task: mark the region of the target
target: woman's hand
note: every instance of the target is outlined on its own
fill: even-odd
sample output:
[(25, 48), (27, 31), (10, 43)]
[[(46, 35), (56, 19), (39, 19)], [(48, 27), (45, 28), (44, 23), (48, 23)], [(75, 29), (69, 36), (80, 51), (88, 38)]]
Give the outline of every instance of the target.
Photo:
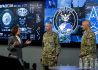
[(30, 40), (28, 40), (24, 43), (28, 45), (29, 44), (33, 41)]

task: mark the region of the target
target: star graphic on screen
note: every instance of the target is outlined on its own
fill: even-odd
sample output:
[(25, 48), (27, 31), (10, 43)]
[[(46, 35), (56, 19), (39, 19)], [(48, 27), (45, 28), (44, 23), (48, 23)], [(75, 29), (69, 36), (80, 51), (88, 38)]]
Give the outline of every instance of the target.
[(97, 26), (98, 20), (98, 16), (96, 10), (97, 9), (93, 6), (90, 14), (89, 19), (91, 22), (91, 29), (96, 33), (94, 34), (98, 34), (98, 24)]
[(93, 5), (92, 10), (90, 14), (89, 20), (92, 18), (96, 18), (98, 21), (97, 13), (95, 7)]

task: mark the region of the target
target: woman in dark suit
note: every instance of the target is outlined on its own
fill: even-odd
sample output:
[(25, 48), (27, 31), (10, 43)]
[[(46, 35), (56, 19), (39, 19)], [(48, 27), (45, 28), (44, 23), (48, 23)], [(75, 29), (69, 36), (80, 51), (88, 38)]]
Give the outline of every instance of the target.
[(27, 46), (27, 45), (31, 43), (30, 39), (29, 41), (28, 39), (24, 44), (22, 41), (20, 37), (20, 30), (18, 26), (14, 26), (12, 29), (12, 35), (8, 40), (8, 45), (9, 47), (8, 48), (9, 52), (9, 56), (12, 57), (18, 57), (16, 58), (22, 59), (22, 48)]

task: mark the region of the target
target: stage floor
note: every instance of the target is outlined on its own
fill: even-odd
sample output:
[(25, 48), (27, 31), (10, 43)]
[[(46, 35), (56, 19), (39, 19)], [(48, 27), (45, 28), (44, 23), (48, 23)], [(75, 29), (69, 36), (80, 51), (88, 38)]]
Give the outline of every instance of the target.
[[(61, 51), (58, 62), (58, 66), (68, 66), (66, 65), (73, 66), (78, 66), (79, 57), (80, 49), (81, 48), (69, 48), (63, 47), (61, 50)], [(41, 63), (40, 62), (41, 57), (42, 47), (40, 46), (29, 46), (25, 48), (23, 48), (23, 58), (25, 61), (30, 63), (30, 68), (31, 68), (33, 63), (36, 63), (37, 65), (37, 70), (43, 70), (42, 67)], [(6, 45), (0, 45), (0, 55), (4, 56), (8, 56), (8, 52), (9, 53), (7, 49), (8, 46)]]

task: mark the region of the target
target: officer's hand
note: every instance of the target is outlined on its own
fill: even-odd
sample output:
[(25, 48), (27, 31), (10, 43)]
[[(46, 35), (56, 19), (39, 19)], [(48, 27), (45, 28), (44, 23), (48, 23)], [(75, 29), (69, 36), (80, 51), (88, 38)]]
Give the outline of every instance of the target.
[(79, 58), (80, 57), (81, 58), (88, 55), (83, 54), (80, 54)]

